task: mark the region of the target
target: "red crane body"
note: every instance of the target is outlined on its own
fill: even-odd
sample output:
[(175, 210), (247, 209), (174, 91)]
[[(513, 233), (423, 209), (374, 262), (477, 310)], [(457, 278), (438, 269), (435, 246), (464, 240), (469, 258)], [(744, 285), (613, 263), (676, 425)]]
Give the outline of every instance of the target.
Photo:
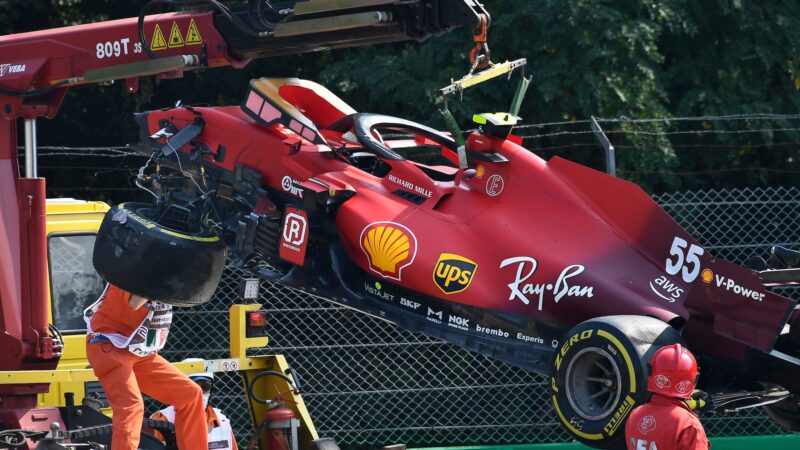
[[(47, 261), (45, 222), (45, 179), (21, 176), (18, 159), (17, 119), (55, 118), (69, 88), (74, 86), (126, 80), (126, 91), (136, 92), (140, 77), (151, 76), (166, 78), (180, 77), (184, 71), (228, 66), (243, 67), (253, 58), (406, 40), (421, 40), (465, 24), (474, 28), (487, 21), (488, 16), (482, 6), (473, 0), (435, 0), (437, 8), (428, 10), (429, 1), (404, 2), (347, 0), (330, 7), (300, 0), (295, 4), (293, 16), (267, 30), (244, 29), (218, 11), (197, 9), (9, 35), (0, 38), (0, 209), (0, 371), (25, 370), (51, 370), (56, 368), (61, 350), (48, 325)], [(3, 428), (47, 429), (51, 422), (58, 421), (58, 409), (36, 409), (36, 394), (48, 391), (48, 384), (0, 385), (0, 422)], [(238, 17), (244, 17), (244, 12), (233, 12)]]

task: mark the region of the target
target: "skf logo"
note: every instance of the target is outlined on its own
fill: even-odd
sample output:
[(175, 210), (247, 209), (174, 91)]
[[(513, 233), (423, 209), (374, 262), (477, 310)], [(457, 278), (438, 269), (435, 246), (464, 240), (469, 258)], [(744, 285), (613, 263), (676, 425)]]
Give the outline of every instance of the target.
[(279, 252), (281, 258), (297, 265), (304, 266), (305, 255), (308, 242), (308, 223), (306, 211), (293, 207), (287, 207), (283, 227)]
[(359, 241), (362, 249), (366, 255), (369, 263), (370, 269), (385, 278), (400, 281), (402, 269), (410, 265), (416, 256), (417, 248), (417, 241), (415, 235), (405, 226), (392, 222), (375, 222), (365, 227), (362, 231)]
[(15, 64), (17, 65), (7, 64), (0, 64), (0, 77), (3, 77), (7, 74), (11, 74), (24, 73), (26, 70), (26, 65), (21, 65)]
[(469, 287), (477, 269), (477, 263), (459, 255), (447, 253), (442, 253), (439, 258), (434, 270), (433, 277), (435, 283), (443, 293), (448, 295), (464, 291)]

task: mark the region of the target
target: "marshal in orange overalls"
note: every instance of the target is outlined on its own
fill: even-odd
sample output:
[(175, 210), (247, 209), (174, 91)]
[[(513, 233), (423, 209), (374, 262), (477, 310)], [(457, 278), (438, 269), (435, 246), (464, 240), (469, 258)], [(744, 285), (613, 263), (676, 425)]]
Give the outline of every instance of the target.
[(171, 306), (152, 301), (134, 310), (131, 305), (131, 294), (112, 285), (108, 285), (98, 301), (86, 310), (85, 315), (88, 329), (87, 340), (87, 357), (107, 396), (113, 412), (113, 433), (111, 450), (136, 450), (139, 444), (144, 412), (142, 392), (159, 401), (174, 406), (177, 443), (181, 450), (207, 449), (208, 445), (207, 426), (201, 388), (157, 353), (164, 345), (172, 318)]

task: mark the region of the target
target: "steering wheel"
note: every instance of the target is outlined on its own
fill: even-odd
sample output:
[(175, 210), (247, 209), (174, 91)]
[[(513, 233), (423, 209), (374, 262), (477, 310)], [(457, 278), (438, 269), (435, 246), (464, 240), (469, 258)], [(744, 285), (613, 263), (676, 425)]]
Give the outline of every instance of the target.
[(404, 119), (379, 114), (359, 113), (353, 116), (353, 130), (356, 137), (365, 149), (387, 160), (394, 161), (405, 161), (403, 157), (395, 152), (374, 136), (373, 129), (378, 128), (387, 128), (400, 131), (410, 131), (431, 140), (444, 147), (455, 150), (459, 155), (459, 161), (467, 161), (464, 148), (456, 148), (456, 144), (453, 139), (429, 127)]

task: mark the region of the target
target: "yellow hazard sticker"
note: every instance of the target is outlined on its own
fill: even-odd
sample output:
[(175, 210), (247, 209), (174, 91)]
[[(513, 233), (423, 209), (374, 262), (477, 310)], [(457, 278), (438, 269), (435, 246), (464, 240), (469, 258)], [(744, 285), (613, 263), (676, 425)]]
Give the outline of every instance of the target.
[(184, 40), (181, 32), (179, 27), (175, 21), (173, 21), (170, 34), (168, 45), (169, 48), (175, 48), (184, 46)]
[(194, 19), (191, 19), (187, 33), (185, 39), (185, 45), (197, 45), (202, 44), (203, 41), (197, 26)]
[(167, 48), (167, 44), (163, 34), (159, 25), (157, 24), (155, 27), (150, 47), (153, 50), (162, 50)]

